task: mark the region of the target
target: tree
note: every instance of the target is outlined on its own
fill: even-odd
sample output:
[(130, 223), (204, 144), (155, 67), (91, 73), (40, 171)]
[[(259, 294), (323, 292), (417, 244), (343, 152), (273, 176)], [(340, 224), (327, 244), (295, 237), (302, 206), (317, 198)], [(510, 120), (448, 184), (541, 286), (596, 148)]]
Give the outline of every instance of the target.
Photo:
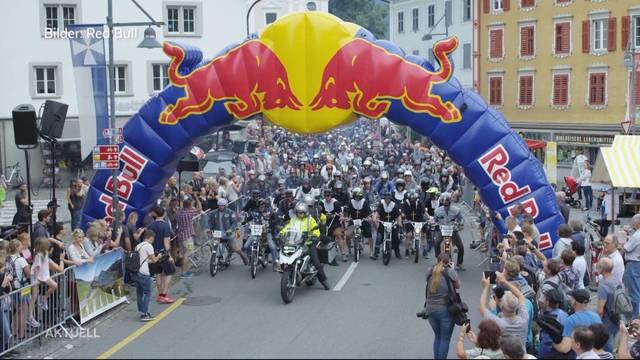
[(382, 39), (387, 37), (389, 26), (388, 22), (389, 18), (389, 6), (379, 0), (329, 0), (329, 12), (345, 21), (357, 24), (372, 32), (377, 38)]

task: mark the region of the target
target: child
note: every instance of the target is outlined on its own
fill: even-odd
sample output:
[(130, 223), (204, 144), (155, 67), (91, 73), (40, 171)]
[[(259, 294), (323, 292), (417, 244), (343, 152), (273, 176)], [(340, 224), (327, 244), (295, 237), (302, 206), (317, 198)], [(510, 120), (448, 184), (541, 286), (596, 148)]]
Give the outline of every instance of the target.
[(26, 320), (25, 308), (30, 304), (30, 291), (28, 282), (30, 271), (30, 267), (25, 258), (20, 255), (22, 250), (22, 244), (20, 240), (16, 239), (10, 241), (9, 246), (9, 256), (7, 259), (7, 265), (13, 278), (13, 288), (27, 290), (21, 291), (19, 304), (14, 304), (14, 313), (12, 318), (13, 322), (12, 332), (23, 338), (25, 334), (25, 330), (24, 326), (25, 322), (33, 327), (38, 327), (39, 323), (33, 318), (33, 308), (27, 308), (30, 315), (30, 319)]
[[(44, 311), (48, 311), (48, 298), (57, 288), (57, 284), (50, 276), (49, 245), (48, 239), (41, 237), (36, 239), (34, 249), (36, 254), (33, 262), (32, 271), (32, 285), (36, 282), (41, 282), (47, 284), (47, 290), (43, 296), (38, 296), (37, 298), (38, 304)], [(63, 267), (64, 251), (60, 255), (60, 266)], [(33, 297), (37, 296), (37, 295), (38, 286), (33, 286)]]

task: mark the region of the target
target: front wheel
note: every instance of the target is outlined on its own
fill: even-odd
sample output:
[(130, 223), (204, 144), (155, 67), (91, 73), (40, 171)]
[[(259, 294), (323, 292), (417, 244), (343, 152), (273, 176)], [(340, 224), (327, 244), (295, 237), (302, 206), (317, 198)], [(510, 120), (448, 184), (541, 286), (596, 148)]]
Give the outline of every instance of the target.
[(218, 255), (216, 251), (211, 252), (210, 263), (210, 276), (215, 277), (219, 269), (219, 260)]
[(382, 254), (383, 258), (382, 259), (385, 266), (389, 264), (391, 257), (391, 252), (390, 243), (389, 241), (385, 241), (385, 242), (383, 245), (383, 249)]
[(282, 299), (285, 304), (288, 304), (292, 302), (295, 294), (295, 287), (296, 289), (295, 283), (294, 272), (290, 269), (283, 272), (281, 279), (281, 283), (280, 287), (281, 295)]
[(251, 277), (254, 278), (255, 278), (257, 274), (258, 256), (257, 251), (253, 250), (255, 251), (252, 251), (250, 259), (250, 267)]
[(420, 242), (419, 240), (415, 240), (414, 243), (414, 253), (415, 251), (414, 258), (414, 262), (417, 263), (419, 262), (419, 258)]
[(359, 262), (361, 251), (360, 238), (355, 236), (353, 245), (354, 249), (354, 260), (355, 262)]

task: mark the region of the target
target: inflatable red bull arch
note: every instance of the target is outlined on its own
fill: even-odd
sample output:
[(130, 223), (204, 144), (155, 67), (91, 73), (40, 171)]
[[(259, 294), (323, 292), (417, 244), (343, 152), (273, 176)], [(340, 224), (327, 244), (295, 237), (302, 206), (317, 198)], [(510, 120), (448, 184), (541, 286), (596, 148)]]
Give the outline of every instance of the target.
[[(157, 201), (168, 178), (174, 174), (178, 162), (201, 137), (238, 119), (244, 119), (260, 114), (274, 124), (295, 132), (319, 133), (353, 121), (360, 116), (375, 119), (385, 116), (394, 123), (410, 127), (446, 151), (452, 160), (463, 167), (467, 177), (479, 190), (480, 195), (489, 208), (507, 216), (516, 204), (522, 204), (533, 217), (541, 234), (539, 248), (549, 253), (557, 237), (556, 229), (563, 221), (552, 189), (547, 182), (541, 164), (535, 159), (522, 139), (509, 126), (501, 114), (489, 107), (477, 93), (463, 88), (453, 76), (454, 65), (448, 56), (458, 45), (455, 37), (436, 42), (433, 47), (435, 65), (418, 56), (404, 54), (399, 47), (385, 40), (378, 40), (366, 29), (321, 12), (300, 12), (284, 16), (244, 41), (225, 48), (210, 61), (204, 62), (201, 50), (190, 45), (166, 42), (163, 50), (170, 59), (168, 70), (170, 85), (157, 95), (150, 98), (123, 126), (124, 143), (120, 144), (120, 170), (118, 181), (119, 206), (125, 213), (138, 212), (140, 220)], [(93, 177), (83, 212), (83, 223), (111, 216), (111, 192), (113, 187), (109, 172), (98, 172)]]

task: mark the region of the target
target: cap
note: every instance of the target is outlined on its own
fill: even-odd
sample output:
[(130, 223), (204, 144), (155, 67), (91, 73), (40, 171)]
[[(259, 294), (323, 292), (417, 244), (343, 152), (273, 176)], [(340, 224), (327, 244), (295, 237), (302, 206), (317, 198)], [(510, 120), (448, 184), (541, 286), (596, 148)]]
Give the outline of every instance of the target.
[(583, 304), (588, 304), (590, 300), (590, 294), (588, 290), (582, 289), (576, 289), (569, 292), (568, 295), (572, 297), (576, 300), (576, 302)]
[(562, 304), (564, 299), (562, 294), (559, 289), (548, 289), (544, 294), (547, 300), (555, 304)]

